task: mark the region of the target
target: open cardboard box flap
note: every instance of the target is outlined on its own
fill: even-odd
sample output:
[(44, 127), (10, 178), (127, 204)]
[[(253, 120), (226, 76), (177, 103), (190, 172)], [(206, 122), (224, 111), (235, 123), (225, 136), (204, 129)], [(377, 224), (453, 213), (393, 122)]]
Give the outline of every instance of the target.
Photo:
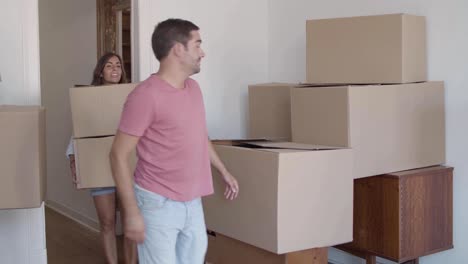
[(226, 145), (242, 147), (253, 148), (262, 148), (266, 150), (271, 150), (275, 149), (284, 150), (324, 150), (343, 149), (342, 147), (326, 146), (322, 145), (304, 144), (291, 142), (281, 141), (273, 141), (265, 139), (246, 139), (242, 140), (213, 140), (213, 144), (220, 145)]

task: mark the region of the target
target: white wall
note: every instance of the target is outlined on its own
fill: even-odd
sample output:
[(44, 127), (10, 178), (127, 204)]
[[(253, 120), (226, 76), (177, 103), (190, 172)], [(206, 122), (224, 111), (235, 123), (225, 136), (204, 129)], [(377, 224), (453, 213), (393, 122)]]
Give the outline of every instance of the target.
[[(0, 104), (37, 105), (41, 103), (40, 92), (38, 20), (38, 0), (18, 0), (16, 1), (1, 1), (0, 16), (0, 72), (2, 79), (0, 83)], [(45, 227), (44, 206), (39, 208), (10, 210), (0, 210), (0, 263), (37, 264), (47, 264), (47, 258), (45, 235)]]
[[(202, 63), (202, 72), (193, 77), (199, 81), (204, 94), (209, 131), (211, 138), (236, 138), (245, 136), (247, 127), (247, 84), (269, 81), (305, 81), (305, 19), (404, 12), (427, 16), (429, 80), (445, 80), (447, 89), (447, 138), (448, 164), (455, 167), (454, 202), (454, 237), (455, 249), (423, 258), (421, 264), (441, 263), (464, 263), (464, 252), (468, 252), (468, 239), (464, 235), (468, 230), (463, 224), (467, 222), (468, 213), (462, 206), (468, 199), (468, 193), (463, 191), (464, 186), (468, 186), (468, 178), (464, 177), (468, 170), (464, 162), (464, 155), (468, 141), (466, 137), (468, 126), (459, 121), (468, 114), (467, 103), (468, 93), (462, 85), (467, 82), (468, 35), (465, 28), (468, 22), (465, 15), (468, 10), (468, 2), (461, 0), (438, 1), (434, 0), (353, 0), (293, 0), (289, 1), (273, 0), (250, 1), (230, 0), (223, 1), (209, 0), (192, 1), (184, 0), (163, 1), (159, 0), (133, 0), (138, 28), (135, 36), (137, 45), (138, 80), (144, 79), (157, 70), (158, 65), (152, 53), (150, 39), (154, 27), (158, 22), (170, 17), (178, 17), (191, 20), (201, 27), (203, 46), (207, 56)], [(57, 134), (50, 146), (49, 157), (55, 160), (49, 169), (49, 199), (94, 219), (94, 213), (88, 194), (78, 193), (71, 187), (68, 170), (63, 153), (70, 131), (67, 88), (76, 83), (88, 83), (95, 60), (95, 34), (87, 31), (95, 28), (95, 14), (88, 10), (95, 7), (94, 1), (88, 0), (77, 3), (47, 0), (41, 0), (41, 42), (52, 46), (41, 51), (41, 56), (49, 61), (42, 72), (44, 103), (54, 112), (49, 118)], [(330, 257), (340, 263), (363, 263), (359, 260), (332, 250)], [(65, 32), (63, 25), (71, 26), (76, 34)], [(57, 8), (49, 9), (52, 1)], [(93, 26), (84, 28), (86, 23)]]
[[(201, 27), (201, 32), (207, 57), (202, 63), (202, 72), (195, 77), (200, 83), (204, 92), (210, 136), (214, 138), (241, 137), (246, 135), (247, 85), (251, 83), (270, 81), (300, 82), (305, 80), (305, 19), (395, 13), (408, 13), (427, 16), (428, 38), (428, 67), (430, 80), (442, 80), (446, 81), (447, 137), (447, 164), (455, 167), (454, 192), (454, 239), (455, 249), (421, 258), (421, 264), (442, 263), (464, 263), (468, 249), (467, 227), (463, 224), (468, 222), (468, 212), (462, 205), (468, 201), (468, 193), (463, 191), (468, 184), (468, 166), (464, 159), (468, 143), (467, 133), (468, 127), (462, 120), (468, 113), (468, 92), (464, 87), (468, 70), (468, 33), (466, 29), (468, 6), (468, 2), (461, 0), (438, 1), (434, 0), (353, 0), (293, 0), (289, 1), (275, 0), (251, 1), (161, 1), (139, 0), (138, 16), (139, 30), (138, 40), (139, 44), (140, 79), (144, 79), (152, 72), (157, 71), (157, 64), (152, 54), (150, 44), (150, 36), (154, 26), (157, 22), (169, 17), (179, 17), (192, 20)], [(339, 263), (364, 263), (359, 259), (331, 250), (330, 258)]]
[(139, 14), (139, 44), (140, 80), (148, 77), (150, 73), (157, 71), (158, 66), (151, 49), (151, 35), (155, 25), (159, 22), (171, 17), (190, 20), (199, 26), (203, 42), (202, 47), (207, 55), (202, 62), (201, 72), (193, 77), (200, 83), (204, 95), (209, 133), (211, 138), (237, 138), (246, 136), (247, 112), (247, 88), (248, 84), (267, 81), (268, 65), (268, 41), (267, 22), (268, 0), (249, 1), (231, 0), (202, 0), (198, 1), (182, 0), (163, 1), (159, 0), (138, 0)]
[[(468, 0), (447, 0), (443, 1), (431, 0), (352, 0), (293, 0), (289, 1), (275, 0), (270, 0), (269, 13), (269, 77), (270, 81), (288, 81), (297, 82), (305, 80), (305, 21), (309, 19), (392, 13), (408, 13), (426, 16), (427, 20), (428, 40), (428, 60), (429, 80), (444, 80), (446, 85), (447, 149), (447, 164), (455, 167), (454, 184), (454, 243), (455, 249), (421, 258), (421, 264), (460, 263), (466, 263), (468, 253), (468, 211), (466, 207), (468, 200), (468, 193), (466, 189), (468, 185), (468, 164), (466, 156), (468, 144), (468, 124), (464, 121), (468, 115), (468, 91), (466, 87), (468, 83), (468, 16)], [(332, 250), (329, 257), (338, 263), (364, 263), (359, 260)]]
[(88, 191), (77, 191), (72, 184), (68, 162), (65, 156), (65, 151), (72, 132), (69, 98), (69, 88), (76, 84), (90, 84), (93, 70), (97, 60), (96, 11), (96, 0), (71, 1), (55, 0), (40, 0), (39, 5), (39, 16), (40, 28), (42, 101), (47, 110), (47, 166), (48, 170), (47, 193), (48, 205), (92, 227), (97, 228), (97, 219), (93, 203)]
[(0, 16), (1, 21), (0, 26), (0, 41), (1, 45), (0, 52), (0, 72), (2, 80), (0, 83), (0, 104), (26, 104), (31, 105), (40, 103), (39, 53), (38, 55), (39, 44), (38, 42), (37, 11), (37, 0), (20, 0), (16, 1), (1, 1)]

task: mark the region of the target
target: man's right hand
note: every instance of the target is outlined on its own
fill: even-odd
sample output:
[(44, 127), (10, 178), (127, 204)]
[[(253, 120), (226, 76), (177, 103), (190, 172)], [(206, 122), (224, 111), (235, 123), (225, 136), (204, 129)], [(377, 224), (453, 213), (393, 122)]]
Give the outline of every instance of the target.
[(124, 220), (124, 233), (125, 237), (137, 243), (143, 243), (145, 239), (145, 231), (144, 220), (141, 214), (139, 212), (125, 217)]

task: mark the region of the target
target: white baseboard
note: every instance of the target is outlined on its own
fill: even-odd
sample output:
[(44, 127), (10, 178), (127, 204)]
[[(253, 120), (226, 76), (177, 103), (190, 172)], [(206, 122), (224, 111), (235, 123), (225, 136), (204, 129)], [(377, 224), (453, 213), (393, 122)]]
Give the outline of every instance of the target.
[(80, 213), (66, 206), (56, 202), (49, 200), (46, 201), (46, 206), (53, 210), (58, 212), (58, 213), (62, 214), (71, 219), (95, 232), (99, 232), (99, 224), (96, 220), (83, 215)]

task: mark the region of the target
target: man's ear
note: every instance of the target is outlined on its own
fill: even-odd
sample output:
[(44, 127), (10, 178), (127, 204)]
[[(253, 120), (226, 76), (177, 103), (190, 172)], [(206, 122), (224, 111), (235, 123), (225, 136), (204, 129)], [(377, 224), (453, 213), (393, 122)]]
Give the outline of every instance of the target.
[(176, 42), (173, 47), (172, 50), (175, 53), (173, 54), (177, 57), (180, 57), (183, 53), (185, 51), (185, 47), (182, 43)]

